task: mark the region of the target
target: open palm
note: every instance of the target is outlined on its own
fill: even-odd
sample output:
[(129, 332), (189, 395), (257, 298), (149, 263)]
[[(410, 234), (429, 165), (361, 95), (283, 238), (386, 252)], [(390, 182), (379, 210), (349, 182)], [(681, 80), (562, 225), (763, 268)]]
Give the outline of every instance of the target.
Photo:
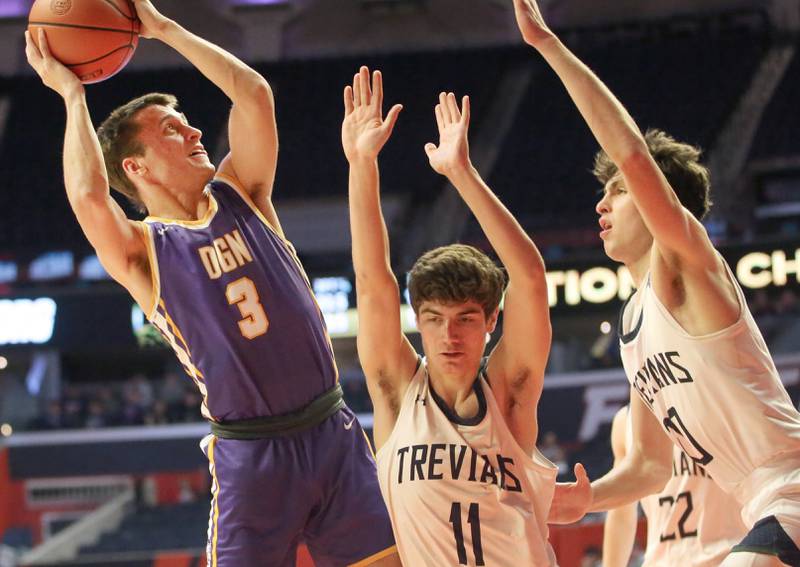
[(345, 154), (349, 161), (356, 159), (375, 159), (389, 138), (402, 106), (398, 104), (392, 107), (384, 120), (382, 113), (383, 93), (382, 76), (380, 71), (374, 71), (370, 85), (370, 74), (367, 67), (363, 66), (354, 77), (353, 85), (345, 87), (344, 94), (345, 117), (342, 126), (342, 142)]
[(444, 175), (469, 166), (469, 156), (468, 133), (470, 114), (470, 106), (469, 97), (464, 96), (462, 100), (462, 109), (459, 109), (454, 93), (440, 93), (439, 102), (435, 108), (436, 119), (439, 132), (439, 146), (429, 142), (425, 147), (431, 166), (437, 173)]

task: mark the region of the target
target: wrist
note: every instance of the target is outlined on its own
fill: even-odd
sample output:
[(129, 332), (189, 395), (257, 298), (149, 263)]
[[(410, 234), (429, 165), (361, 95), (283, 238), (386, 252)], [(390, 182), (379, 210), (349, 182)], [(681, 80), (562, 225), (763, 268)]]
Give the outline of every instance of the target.
[(536, 36), (536, 37), (526, 41), (530, 46), (541, 52), (560, 43), (559, 39), (551, 30), (547, 30)]
[(373, 165), (377, 163), (377, 154), (373, 155), (356, 154), (352, 155), (346, 156), (348, 162), (351, 167), (360, 167), (369, 166)]
[(60, 93), (65, 103), (68, 107), (76, 103), (85, 104), (85, 88), (83, 84), (76, 80), (74, 83), (67, 86)]
[(180, 28), (176, 21), (162, 17), (154, 26), (147, 26), (152, 38), (168, 44), (169, 35)]
[(455, 186), (458, 181), (474, 177), (479, 174), (470, 161), (467, 162), (454, 165), (446, 170), (444, 174)]

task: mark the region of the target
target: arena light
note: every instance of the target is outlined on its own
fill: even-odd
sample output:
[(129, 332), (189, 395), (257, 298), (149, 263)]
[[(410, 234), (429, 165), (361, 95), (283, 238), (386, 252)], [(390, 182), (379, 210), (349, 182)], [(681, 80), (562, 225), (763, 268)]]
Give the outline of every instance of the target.
[(0, 356), (0, 370), (7, 368), (8, 364), (8, 360), (6, 357), (2, 356)]
[(15, 344), (45, 344), (52, 338), (57, 308), (56, 303), (52, 298), (45, 298), (29, 299), (0, 300), (0, 319), (3, 323), (0, 327), (0, 345)]
[(608, 335), (611, 331), (611, 324), (607, 321), (603, 321), (600, 326), (600, 332), (604, 335)]
[(13, 432), (13, 428), (10, 424), (6, 423), (3, 423), (0, 427), (0, 436), (6, 437), (10, 437), (11, 436)]
[(0, 18), (14, 18), (27, 16), (33, 0), (2, 0), (0, 3)]

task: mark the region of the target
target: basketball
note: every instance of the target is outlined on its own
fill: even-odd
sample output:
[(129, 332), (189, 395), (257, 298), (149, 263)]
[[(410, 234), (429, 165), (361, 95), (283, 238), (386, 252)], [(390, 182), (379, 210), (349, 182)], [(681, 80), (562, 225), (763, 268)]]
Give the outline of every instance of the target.
[(131, 58), (138, 43), (139, 22), (133, 4), (130, 0), (36, 0), (31, 8), (28, 25), (33, 41), (38, 44), (38, 35), (40, 27), (45, 30), (52, 55), (76, 74), (84, 84), (95, 83), (111, 77), (123, 68)]

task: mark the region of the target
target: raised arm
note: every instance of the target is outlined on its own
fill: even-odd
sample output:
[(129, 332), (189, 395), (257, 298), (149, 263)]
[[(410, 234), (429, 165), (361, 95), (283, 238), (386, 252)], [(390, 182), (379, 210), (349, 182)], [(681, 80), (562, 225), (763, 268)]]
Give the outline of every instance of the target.
[(701, 269), (721, 265), (704, 228), (682, 204), (650, 154), (640, 130), (628, 112), (596, 75), (565, 46), (546, 25), (535, 0), (513, 0), (516, 18), (524, 40), (538, 51), (558, 75), (598, 142), (621, 172), (626, 186), (665, 260), (673, 264), (679, 263)]
[(67, 115), (63, 156), (64, 179), (68, 200), (86, 237), (96, 251), (103, 266), (113, 278), (127, 288), (144, 310), (150, 309), (153, 300), (146, 251), (142, 233), (135, 223), (128, 220), (119, 206), (111, 196), (101, 148), (92, 124), (86, 101), (84, 87), (74, 73), (52, 57), (44, 30), (40, 30), (35, 44), (29, 32), (25, 32), (27, 59), (45, 85), (57, 92), (64, 100)]
[(269, 85), (263, 76), (231, 54), (217, 46), (193, 34), (158, 12), (150, 0), (134, 0), (137, 13), (142, 23), (140, 35), (160, 40), (180, 53), (223, 92), (233, 103), (229, 119), (230, 160), (226, 160), (221, 172), (234, 176), (260, 209), (275, 226), (279, 226), (271, 202), (271, 198), (277, 159), (278, 143), (273, 94)]
[(399, 288), (390, 263), (388, 234), (380, 206), (378, 154), (389, 138), (401, 109), (400, 105), (394, 105), (384, 120), (382, 113), (383, 93), (382, 77), (379, 71), (374, 72), (371, 85), (369, 69), (362, 67), (354, 77), (352, 86), (344, 87), (345, 116), (342, 127), (342, 140), (344, 152), (349, 164), (349, 204), (353, 262), (356, 280), (358, 323), (357, 348), (375, 411), (374, 434), (376, 448), (382, 446), (394, 426), (401, 401), (417, 363), (416, 354), (401, 329)]
[[(602, 554), (603, 567), (627, 567), (635, 540), (637, 525), (637, 503), (634, 502), (608, 511), (604, 527)], [(628, 407), (623, 407), (617, 412), (612, 423), (611, 436), (611, 444), (614, 457), (614, 466), (618, 466), (626, 455), (626, 442), (628, 423)]]
[(484, 182), (470, 161), (468, 139), (470, 112), (470, 97), (464, 96), (461, 110), (453, 93), (441, 93), (435, 112), (440, 137), (439, 146), (429, 142), (425, 148), (433, 169), (448, 178), (476, 218), (507, 271), (509, 278), (505, 299), (502, 337), (490, 357), (488, 371), (495, 395), (507, 403), (500, 405), (508, 409), (506, 419), (522, 448), (533, 448), (537, 437), (536, 407), (541, 393), (543, 377), (551, 342), (551, 331), (544, 262), (537, 248), (513, 216)]

